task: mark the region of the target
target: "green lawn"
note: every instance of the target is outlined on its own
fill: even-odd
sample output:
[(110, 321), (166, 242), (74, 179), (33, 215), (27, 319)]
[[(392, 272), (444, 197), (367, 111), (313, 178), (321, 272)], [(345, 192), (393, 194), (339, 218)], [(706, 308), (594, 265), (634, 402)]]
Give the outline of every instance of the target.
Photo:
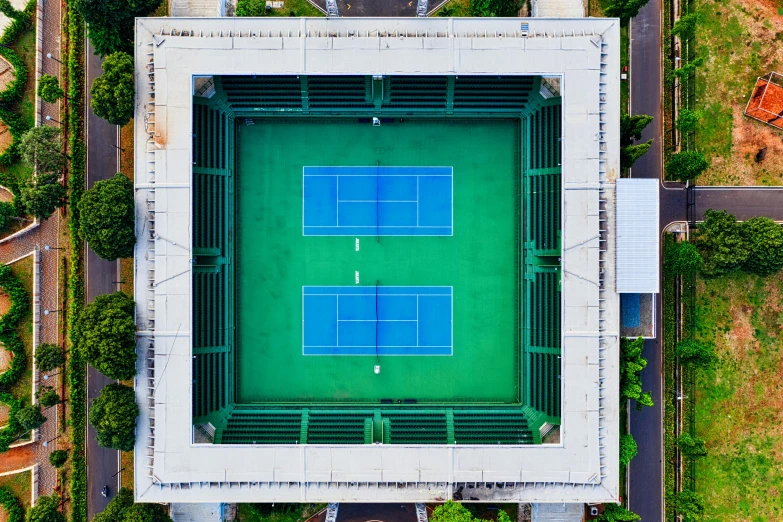
[(274, 504), (238, 504), (238, 522), (303, 522), (326, 507), (326, 504), (296, 504), (276, 503)]
[[(238, 142), (238, 262), (237, 403), (289, 400), (376, 402), (383, 398), (415, 398), (421, 401), (448, 402), (474, 401), (503, 404), (519, 402), (515, 338), (515, 262), (515, 231), (519, 224), (515, 216), (515, 186), (518, 182), (519, 120), (418, 120), (405, 118), (405, 122), (373, 127), (355, 120), (283, 121), (257, 119), (255, 126), (240, 126)], [(453, 236), (429, 237), (361, 237), (359, 251), (355, 250), (355, 237), (324, 237), (302, 236), (302, 167), (324, 165), (377, 165), (395, 166), (453, 166)], [(453, 286), (453, 356), (381, 356), (382, 374), (373, 374), (374, 356), (302, 356), (302, 286), (355, 286), (355, 272), (360, 272), (360, 285), (405, 286)]]
[(32, 474), (30, 470), (9, 475), (0, 476), (0, 487), (5, 487), (13, 492), (22, 504), (25, 510), (29, 509), (31, 504)]
[[(743, 112), (757, 78), (771, 71), (781, 72), (783, 64), (783, 18), (769, 2), (695, 0), (693, 5), (699, 17), (696, 35), (696, 55), (705, 59), (705, 64), (698, 69), (696, 87), (696, 109), (702, 111), (703, 115), (696, 132), (696, 148), (704, 153), (712, 166), (696, 180), (698, 184), (719, 185), (783, 185), (783, 146), (780, 139), (780, 131), (744, 116)], [(755, 162), (756, 152), (765, 146), (769, 147), (767, 159), (760, 163)]]
[(22, 376), (11, 388), (11, 392), (15, 397), (25, 399), (29, 401), (32, 393), (32, 369), (33, 365), (32, 356), (32, 331), (33, 327), (32, 318), (32, 300), (33, 278), (33, 259), (31, 255), (10, 265), (14, 274), (19, 278), (27, 291), (31, 302), (29, 311), (22, 319), (17, 329), (21, 339), (25, 346), (25, 353), (27, 362), (25, 371)]
[(783, 520), (783, 467), (781, 463), (783, 451), (783, 380), (783, 273), (764, 278), (738, 273), (716, 279), (699, 282), (697, 301), (698, 337), (706, 341), (715, 340), (721, 361), (715, 369), (699, 373), (697, 384), (696, 423), (698, 436), (705, 439), (709, 455), (697, 465), (697, 490), (706, 497), (705, 521), (742, 521)]

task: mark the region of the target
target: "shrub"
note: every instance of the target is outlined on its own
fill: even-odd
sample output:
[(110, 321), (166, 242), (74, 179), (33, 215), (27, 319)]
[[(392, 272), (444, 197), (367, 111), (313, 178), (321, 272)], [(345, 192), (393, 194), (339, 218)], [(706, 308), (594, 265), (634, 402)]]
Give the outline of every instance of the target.
[(13, 273), (10, 266), (6, 265), (0, 265), (0, 287), (8, 294), (11, 301), (11, 306), (9, 310), (0, 317), (0, 332), (8, 332), (14, 330), (29, 309), (29, 297), (24, 287), (21, 282)]
[(85, 351), (87, 361), (94, 367), (112, 379), (124, 380), (131, 379), (135, 374), (136, 353), (134, 310), (134, 302), (125, 293), (117, 292), (113, 294), (100, 295), (81, 312), (77, 328), (78, 346)]
[(669, 180), (679, 181), (683, 182), (695, 179), (705, 170), (710, 166), (702, 153), (694, 151), (682, 151), (671, 156), (665, 167), (666, 174)]
[(43, 74), (39, 80), (38, 87), (38, 95), (45, 101), (49, 103), (54, 103), (63, 98), (65, 94), (63, 89), (59, 86), (59, 80), (55, 77), (51, 75)]
[(520, 8), (522, 3), (518, 0), (470, 0), (470, 12), (471, 16), (484, 17), (516, 17)]
[(695, 246), (691, 243), (686, 241), (682, 241), (674, 244), (667, 253), (665, 260), (665, 267), (680, 275), (691, 276), (697, 274), (702, 267), (703, 261)]
[(695, 522), (701, 519), (701, 516), (704, 512), (704, 501), (701, 495), (689, 490), (683, 490), (673, 495), (670, 495), (669, 499), (678, 515), (682, 517), (682, 522)]
[(22, 136), (19, 146), (20, 155), (27, 165), (39, 174), (55, 174), (59, 177), (67, 162), (67, 158), (63, 152), (62, 134), (59, 128), (48, 126), (38, 126), (30, 129)]
[(747, 242), (749, 253), (742, 267), (747, 271), (762, 276), (770, 275), (783, 268), (783, 227), (767, 217), (754, 217), (743, 223), (741, 227)]
[(671, 29), (671, 34), (679, 36), (684, 39), (690, 38), (694, 35), (696, 26), (698, 22), (698, 13), (691, 13), (680, 17)]
[(449, 500), (445, 503), (439, 505), (434, 509), (430, 518), (430, 522), (473, 522), (474, 518), (468, 509), (460, 503)]
[(238, 0), (235, 15), (242, 17), (258, 17), (266, 15), (265, 0)]
[(25, 347), (18, 335), (15, 331), (0, 332), (0, 342), (6, 350), (12, 354), (11, 365), (2, 373), (0, 373), (0, 391), (9, 389), (21, 376), (26, 368)]
[(24, 510), (22, 505), (18, 498), (14, 495), (12, 491), (5, 487), (0, 487), (0, 505), (4, 509), (7, 519), (6, 517), (7, 522), (23, 522), (24, 516)]
[(42, 496), (38, 498), (36, 505), (29, 510), (27, 514), (26, 522), (65, 522), (66, 518), (59, 510), (60, 498), (54, 495), (49, 496)]
[(620, 18), (622, 25), (627, 25), (630, 19), (636, 16), (642, 7), (647, 4), (648, 0), (614, 0), (605, 10), (605, 15), (608, 17), (615, 17)]
[(702, 271), (707, 276), (718, 276), (735, 270), (742, 266), (750, 255), (750, 249), (741, 225), (734, 216), (723, 210), (714, 210), (710, 209), (705, 212), (704, 221), (698, 226), (695, 244), (704, 261)]
[(650, 392), (642, 392), (642, 386), (640, 373), (647, 366), (647, 360), (642, 357), (642, 350), (644, 346), (644, 339), (640, 337), (633, 340), (622, 338), (621, 343), (620, 366), (620, 390), (621, 400), (627, 400), (632, 399), (636, 401), (637, 410), (639, 410), (644, 406), (653, 406), (652, 396)]
[(675, 355), (680, 358), (680, 362), (685, 365), (704, 368), (712, 365), (717, 359), (714, 344), (701, 342), (693, 340), (682, 340), (677, 343), (675, 350)]
[(598, 522), (632, 522), (641, 520), (640, 516), (632, 512), (617, 504), (605, 504), (604, 513), (595, 520)]
[(170, 518), (167, 514), (163, 506), (155, 504), (134, 504), (133, 492), (130, 489), (122, 488), (101, 513), (96, 514), (91, 522), (171, 522)]
[(695, 131), (702, 114), (697, 111), (685, 108), (682, 108), (676, 122), (676, 126), (679, 131), (685, 133), (689, 133)]
[(102, 65), (104, 73), (94, 80), (91, 90), (91, 106), (95, 114), (112, 124), (122, 126), (128, 123), (133, 116), (135, 91), (134, 86), (134, 64), (132, 56), (124, 52), (117, 52), (107, 56)]
[(11, 202), (0, 202), (0, 232), (4, 231), (8, 226), (11, 222), (16, 213), (15, 205)]
[(28, 405), (19, 409), (16, 415), (16, 419), (19, 424), (21, 429), (23, 432), (36, 429), (42, 425), (46, 421), (46, 417), (42, 414), (40, 406), (34, 405)]
[(36, 348), (35, 355), (35, 360), (37, 369), (42, 372), (49, 372), (62, 365), (66, 362), (65, 354), (59, 346), (47, 343), (42, 343)]
[(631, 434), (623, 434), (620, 438), (620, 465), (623, 467), (627, 467), (631, 460), (637, 455), (638, 451), (637, 443)]
[(676, 439), (676, 444), (682, 453), (684, 455), (691, 458), (701, 458), (707, 456), (705, 441), (697, 437), (693, 437), (688, 433), (686, 432)]
[(49, 455), (49, 460), (50, 464), (56, 468), (60, 468), (66, 463), (68, 456), (68, 452), (65, 450), (54, 450)]
[(20, 189), (20, 193), (18, 197), (20, 206), (27, 213), (34, 216), (39, 219), (45, 220), (54, 213), (56, 209), (62, 207), (65, 203), (67, 195), (67, 188), (61, 183), (59, 174), (40, 173), (35, 176), (31, 176)]
[(38, 400), (40, 404), (43, 408), (47, 408), (51, 407), (60, 403), (60, 396), (55, 390), (50, 387), (42, 387), (38, 393)]

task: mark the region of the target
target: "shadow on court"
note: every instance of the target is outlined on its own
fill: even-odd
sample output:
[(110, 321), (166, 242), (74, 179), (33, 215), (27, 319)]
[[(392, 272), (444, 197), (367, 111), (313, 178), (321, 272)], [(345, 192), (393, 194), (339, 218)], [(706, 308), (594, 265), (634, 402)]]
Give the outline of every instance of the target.
[(407, 504), (387, 503), (389, 504), (375, 503), (358, 504), (348, 503), (341, 503), (338, 511), (337, 522), (416, 522), (417, 518), (414, 504)]
[[(417, 0), (337, 0), (338, 12), (341, 17), (416, 17)], [(325, 0), (314, 0), (315, 3), (325, 10), (326, 6)], [(429, 5), (434, 5), (432, 1)]]

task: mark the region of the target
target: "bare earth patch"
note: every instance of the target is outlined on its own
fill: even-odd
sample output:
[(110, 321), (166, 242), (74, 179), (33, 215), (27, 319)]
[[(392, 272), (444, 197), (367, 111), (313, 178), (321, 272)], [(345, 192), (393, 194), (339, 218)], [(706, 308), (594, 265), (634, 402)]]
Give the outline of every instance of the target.
[[(696, 0), (695, 5), (701, 19), (696, 32), (697, 56), (705, 58), (705, 64), (697, 71), (697, 109), (703, 112), (701, 124), (696, 133), (697, 148), (707, 156), (711, 166), (696, 182), (706, 185), (783, 185), (783, 132), (743, 115), (757, 78), (773, 71), (783, 73), (783, 17), (777, 9), (782, 5), (776, 0)], [(757, 153), (766, 148), (764, 159), (756, 162)]]

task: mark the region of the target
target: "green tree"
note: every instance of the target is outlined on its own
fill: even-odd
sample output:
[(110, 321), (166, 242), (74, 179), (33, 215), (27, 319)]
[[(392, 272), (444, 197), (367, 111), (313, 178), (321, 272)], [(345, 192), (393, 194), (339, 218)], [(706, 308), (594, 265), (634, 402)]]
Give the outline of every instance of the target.
[(692, 340), (682, 340), (677, 343), (675, 350), (675, 355), (679, 357), (682, 364), (690, 366), (705, 368), (711, 366), (717, 359), (714, 344)]
[(668, 179), (683, 182), (696, 179), (701, 173), (710, 166), (702, 153), (695, 151), (682, 151), (671, 156), (665, 167)]
[(627, 467), (631, 460), (637, 455), (638, 451), (637, 443), (631, 434), (623, 434), (620, 438), (620, 465), (623, 467)]
[(60, 498), (54, 494), (50, 496), (42, 496), (38, 498), (35, 506), (28, 510), (26, 517), (26, 522), (65, 522), (66, 518), (59, 510)]
[(614, 0), (605, 10), (605, 15), (608, 17), (615, 17), (620, 18), (622, 25), (627, 25), (630, 19), (636, 16), (641, 8), (647, 4), (648, 0)]
[(621, 168), (624, 170), (630, 169), (638, 158), (645, 154), (650, 147), (653, 141), (652, 139), (642, 143), (634, 143), (641, 139), (642, 132), (649, 124), (653, 118), (648, 115), (636, 115), (632, 116), (625, 114), (621, 116), (620, 128), (621, 132), (620, 149)]
[(652, 145), (653, 141), (652, 138), (646, 142), (638, 144), (622, 147), (620, 151), (621, 167), (624, 170), (630, 169), (633, 166), (637, 159), (644, 155)]
[(23, 432), (36, 429), (42, 425), (46, 421), (46, 417), (42, 414), (40, 406), (34, 405), (28, 405), (19, 409), (19, 410), (16, 414), (15, 418)]
[(255, 17), (266, 16), (266, 0), (238, 0), (235, 15), (241, 17)]
[(684, 108), (680, 110), (676, 123), (676, 127), (680, 132), (687, 133), (695, 131), (702, 114), (698, 111)]
[(97, 441), (102, 447), (118, 449), (122, 451), (130, 451), (134, 449), (136, 420), (139, 414), (139, 408), (135, 401), (135, 393), (133, 388), (120, 384), (109, 384), (101, 390), (100, 394), (93, 402), (89, 411), (89, 420), (95, 429)]
[(683, 39), (691, 38), (694, 35), (696, 26), (698, 22), (698, 13), (691, 13), (681, 17), (673, 26), (671, 32), (672, 35), (676, 35)]
[(0, 202), (0, 232), (4, 231), (9, 225), (12, 221), (16, 213), (16, 209), (15, 205), (11, 202)]
[(99, 295), (93, 302), (86, 306), (80, 315), (75, 334), (79, 340), (79, 346), (84, 347), (87, 360), (91, 365), (112, 379), (125, 380), (131, 379), (136, 374), (135, 367), (136, 361), (135, 344), (134, 301), (121, 291), (113, 294)]
[(620, 133), (621, 135), (621, 147), (625, 147), (630, 145), (636, 141), (640, 140), (644, 129), (652, 122), (653, 117), (648, 115), (636, 115), (632, 116), (624, 113), (621, 117)]
[(652, 406), (653, 402), (650, 392), (643, 392), (640, 373), (647, 366), (647, 360), (642, 357), (642, 351), (644, 344), (644, 339), (640, 337), (632, 340), (622, 338), (621, 343), (620, 366), (620, 390), (621, 400), (626, 400), (633, 399), (636, 403), (637, 410), (639, 410), (644, 406)]
[(60, 403), (60, 396), (55, 390), (50, 387), (41, 387), (38, 392), (38, 400), (40, 404), (43, 408), (48, 408)]
[(66, 463), (68, 456), (68, 452), (65, 450), (54, 450), (49, 455), (49, 460), (50, 464), (56, 468), (60, 468)]
[(430, 522), (474, 522), (474, 517), (468, 509), (460, 503), (459, 503), (450, 500), (445, 503), (438, 506), (434, 509), (430, 518)]
[(94, 80), (91, 90), (91, 106), (95, 114), (114, 125), (123, 126), (129, 122), (133, 116), (134, 110), (134, 64), (132, 56), (124, 52), (117, 52), (107, 56), (102, 65), (104, 73)]
[(142, 17), (147, 15), (157, 8), (162, 0), (75, 0), (74, 5), (82, 15), (87, 24), (90, 41), (98, 55), (105, 56), (118, 51), (133, 52), (134, 25), (136, 17)]
[(770, 275), (783, 268), (783, 227), (767, 217), (756, 217), (748, 220), (741, 225), (749, 250), (749, 254), (743, 265), (744, 270), (762, 276)]
[(675, 494), (669, 496), (669, 500), (677, 514), (682, 517), (683, 522), (696, 522), (700, 520), (704, 512), (704, 501), (702, 495), (689, 490), (683, 490)]
[(49, 103), (53, 103), (63, 98), (65, 94), (63, 89), (59, 86), (59, 80), (54, 76), (45, 74), (40, 77), (38, 85), (38, 95), (45, 101)]
[(125, 488), (121, 488), (104, 510), (94, 516), (91, 522), (122, 522), (126, 511), (134, 504), (134, 498), (132, 490)]
[(486, 17), (516, 17), (521, 6), (521, 1), (517, 0), (470, 0), (470, 12), (471, 16)]
[(686, 432), (676, 439), (676, 445), (685, 456), (696, 459), (697, 458), (701, 458), (707, 456), (706, 444), (704, 440), (697, 437), (693, 437)]
[(703, 261), (701, 256), (693, 243), (686, 241), (681, 241), (674, 244), (667, 254), (664, 264), (667, 269), (671, 270), (680, 275), (691, 276), (697, 274), (702, 267)]
[(696, 69), (705, 63), (703, 58), (698, 58), (682, 65), (682, 66), (672, 71), (672, 77), (683, 81), (688, 78), (693, 74), (695, 74)]
[(53, 214), (56, 209), (62, 207), (65, 203), (67, 195), (67, 188), (61, 183), (59, 174), (38, 173), (40, 174), (32, 176), (20, 187), (18, 198), (18, 203), (21, 210), (30, 215), (34, 216), (39, 219), (44, 220)]
[(64, 352), (59, 346), (47, 343), (42, 343), (35, 349), (35, 363), (38, 370), (42, 372), (49, 372), (63, 365), (66, 361)]
[(698, 226), (695, 244), (704, 261), (702, 271), (707, 276), (718, 276), (736, 270), (745, 263), (750, 254), (750, 249), (741, 224), (737, 222), (736, 217), (723, 210), (714, 210), (710, 209), (705, 212), (704, 221)]
[(20, 141), (19, 150), (24, 162), (39, 174), (56, 174), (59, 178), (67, 162), (67, 156), (62, 152), (63, 148), (61, 129), (50, 126), (36, 126), (25, 132)]
[(604, 513), (595, 520), (598, 522), (634, 522), (642, 519), (640, 516), (626, 509), (618, 504), (605, 504)]
[(79, 231), (81, 236), (95, 253), (104, 259), (110, 260), (132, 256), (136, 239), (134, 230), (135, 224), (135, 215), (133, 183), (121, 173), (116, 173), (112, 178), (96, 182), (93, 187), (84, 193), (78, 204), (80, 214)]
[(134, 500), (132, 490), (123, 487), (102, 512), (95, 515), (91, 522), (171, 522), (171, 518), (167, 514), (163, 506), (156, 504), (134, 504)]

